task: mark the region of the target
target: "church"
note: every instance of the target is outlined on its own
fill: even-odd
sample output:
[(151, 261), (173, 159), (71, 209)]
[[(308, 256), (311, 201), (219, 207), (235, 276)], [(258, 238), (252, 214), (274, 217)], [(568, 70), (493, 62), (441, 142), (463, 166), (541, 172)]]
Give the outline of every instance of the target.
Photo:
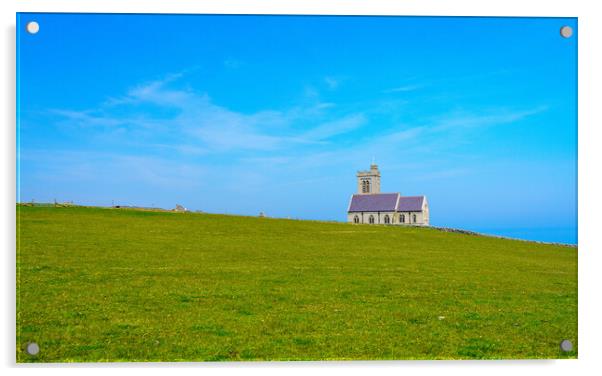
[(426, 196), (403, 196), (398, 193), (380, 193), (380, 172), (376, 164), (372, 164), (369, 171), (358, 171), (357, 176), (357, 193), (352, 195), (347, 212), (348, 222), (360, 224), (416, 225), (429, 225), (429, 209)]

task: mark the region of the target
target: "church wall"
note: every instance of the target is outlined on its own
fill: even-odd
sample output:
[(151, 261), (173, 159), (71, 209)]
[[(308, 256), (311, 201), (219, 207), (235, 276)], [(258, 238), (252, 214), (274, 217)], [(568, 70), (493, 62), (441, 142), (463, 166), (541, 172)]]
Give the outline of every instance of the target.
[[(428, 216), (426, 215), (422, 212), (398, 212), (397, 211), (395, 221), (396, 219), (396, 224), (407, 225), (428, 225)], [(400, 222), (400, 216), (401, 214), (405, 215), (405, 222), (403, 223)], [(413, 222), (413, 215), (416, 215), (416, 222)]]
[(429, 225), (430, 220), (429, 215), (429, 210), (427, 206), (423, 211), (422, 216), (422, 223), (426, 225)]
[[(360, 223), (369, 224), (369, 219), (370, 215), (373, 215), (375, 219), (375, 224), (385, 224), (384, 219), (385, 215), (389, 215), (390, 220), (395, 216), (395, 212), (359, 212), (355, 213), (347, 213), (347, 221), (350, 223), (354, 223), (354, 218), (356, 214), (359, 217)], [(394, 222), (389, 224), (395, 224)]]
[[(367, 212), (347, 213), (347, 222), (354, 223), (354, 217), (357, 215), (359, 218), (360, 224), (369, 224), (369, 219), (370, 215), (373, 215), (375, 219), (375, 224), (385, 224), (384, 219), (385, 215), (389, 215), (391, 219), (391, 225), (429, 225), (428, 208), (426, 208), (426, 212)], [(405, 214), (405, 223), (400, 223), (400, 214)], [(416, 221), (415, 223), (411, 221), (412, 217), (415, 213), (416, 217)]]

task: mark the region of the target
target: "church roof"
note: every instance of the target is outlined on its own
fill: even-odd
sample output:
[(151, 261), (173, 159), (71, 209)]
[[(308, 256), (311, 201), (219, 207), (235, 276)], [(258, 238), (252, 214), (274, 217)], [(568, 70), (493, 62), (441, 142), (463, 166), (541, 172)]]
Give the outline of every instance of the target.
[(353, 195), (350, 203), (348, 212), (356, 212), (401, 211), (422, 211), (422, 208), (425, 196), (402, 196), (397, 193), (383, 193), (379, 194), (355, 194)]
[(353, 194), (349, 208), (349, 212), (378, 211), (395, 211), (399, 194), (397, 193), (384, 193), (380, 194)]
[(422, 211), (423, 202), (424, 200), (424, 196), (400, 196), (399, 203), (398, 201), (397, 211)]

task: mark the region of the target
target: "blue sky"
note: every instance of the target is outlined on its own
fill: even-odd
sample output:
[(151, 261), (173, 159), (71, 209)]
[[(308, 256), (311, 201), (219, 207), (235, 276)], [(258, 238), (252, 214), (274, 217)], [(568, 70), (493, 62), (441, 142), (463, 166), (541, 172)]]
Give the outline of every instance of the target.
[[(178, 203), (197, 211), (252, 215), (263, 211), (271, 216), (344, 221), (349, 199), (356, 189), (355, 172), (367, 168), (374, 157), (382, 172), (382, 191), (429, 196), (432, 223), (530, 239), (576, 243), (577, 200), (576, 19), (494, 18), (244, 16), (25, 14), (18, 15), (18, 200), (63, 201), (106, 206), (116, 204), (172, 208)], [(32, 35), (23, 32), (29, 20), (40, 22), (40, 33)], [(568, 40), (559, 36), (562, 25), (571, 25), (576, 33)]]

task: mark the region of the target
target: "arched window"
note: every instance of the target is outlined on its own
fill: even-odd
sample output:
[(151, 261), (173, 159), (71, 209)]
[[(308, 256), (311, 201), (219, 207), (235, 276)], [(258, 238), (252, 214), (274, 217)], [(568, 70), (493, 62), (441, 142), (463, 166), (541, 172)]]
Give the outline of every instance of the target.
[(359, 223), (359, 218), (356, 214), (356, 216), (354, 216), (354, 223), (357, 223), (355, 224)]
[(374, 217), (375, 216), (371, 215), (369, 217), (369, 222), (370, 224), (374, 224)]
[(362, 193), (368, 193), (369, 191), (369, 181), (367, 180), (362, 180)]
[(413, 223), (416, 223), (416, 214), (413, 214)]
[(367, 180), (362, 180), (362, 193), (370, 193), (370, 184), (371, 184), (370, 180), (366, 179)]
[(385, 215), (384, 219), (384, 223), (387, 224), (391, 223), (390, 222), (390, 217), (387, 215)]
[(402, 214), (400, 216), (400, 223), (405, 223), (405, 216), (406, 215)]

